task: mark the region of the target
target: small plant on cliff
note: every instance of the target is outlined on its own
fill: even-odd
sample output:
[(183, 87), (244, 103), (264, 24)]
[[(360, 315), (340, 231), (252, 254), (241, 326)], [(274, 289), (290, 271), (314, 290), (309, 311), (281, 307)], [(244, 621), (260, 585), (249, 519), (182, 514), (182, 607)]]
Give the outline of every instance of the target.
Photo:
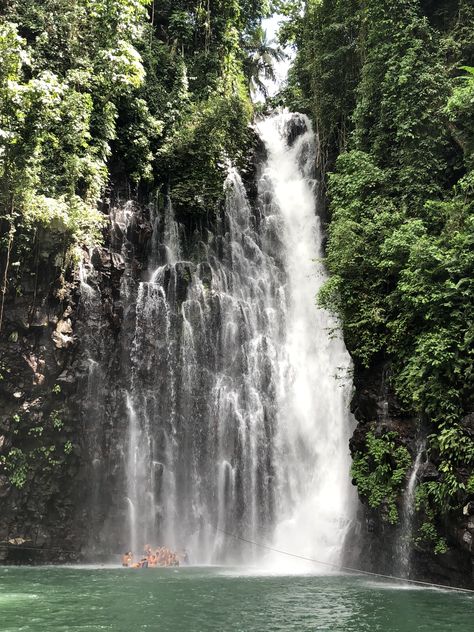
[(64, 421), (61, 419), (60, 415), (60, 411), (56, 410), (53, 410), (50, 415), (50, 419), (53, 425), (53, 426), (56, 430), (60, 430), (62, 429), (64, 425)]
[(422, 513), (424, 521), (418, 529), (417, 536), (415, 540), (418, 545), (431, 548), (435, 554), (441, 554), (446, 553), (448, 549), (446, 541), (444, 537), (440, 536), (436, 523), (436, 517), (439, 507), (444, 502), (440, 497), (441, 487), (439, 483), (434, 481), (419, 484), (416, 489), (415, 502), (415, 506), (417, 511)]
[(426, 522), (421, 525), (419, 532), (419, 537), (415, 538), (417, 543), (429, 543), (433, 549), (434, 553), (437, 555), (444, 554), (448, 551), (448, 547), (445, 538), (439, 536), (435, 526), (430, 522)]
[(412, 461), (410, 454), (406, 447), (397, 443), (397, 433), (389, 432), (377, 437), (371, 429), (365, 439), (366, 448), (364, 452), (357, 452), (354, 457), (351, 473), (361, 495), (366, 498), (370, 507), (375, 508), (385, 505), (388, 510), (383, 519), (392, 524), (396, 524), (398, 520), (397, 497), (402, 488), (409, 467)]
[(19, 448), (12, 448), (7, 455), (0, 456), (0, 464), (4, 469), (11, 484), (20, 489), (24, 486), (27, 480), (29, 467), (28, 469), (27, 455)]

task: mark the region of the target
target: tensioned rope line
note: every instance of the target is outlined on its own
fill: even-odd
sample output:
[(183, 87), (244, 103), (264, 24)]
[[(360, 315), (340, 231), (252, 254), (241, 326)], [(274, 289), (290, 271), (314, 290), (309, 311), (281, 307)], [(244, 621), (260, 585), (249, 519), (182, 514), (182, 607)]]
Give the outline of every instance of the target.
[(474, 594), (474, 589), (456, 587), (424, 581), (405, 578), (389, 575), (367, 571), (351, 567), (337, 565), (329, 562), (325, 562), (286, 551), (275, 548), (268, 545), (250, 540), (233, 533), (228, 532), (218, 527), (214, 528), (227, 536), (255, 546), (287, 556), (322, 565), (336, 569), (353, 573), (362, 574), (368, 576), (398, 581), (417, 585), (473, 594)]
[[(268, 545), (250, 540), (236, 534), (228, 532), (218, 527), (213, 527), (218, 531), (229, 537), (236, 539), (251, 545), (287, 556), (332, 568), (338, 570), (379, 578), (387, 579), (412, 584), (472, 594), (474, 594), (474, 589), (456, 587), (430, 582), (399, 577), (392, 575), (382, 574), (346, 566), (342, 566), (332, 563), (318, 560), (272, 547)], [(33, 550), (37, 552), (49, 552), (53, 551), (57, 553), (73, 554), (78, 555), (78, 551), (70, 551), (57, 548), (29, 547), (21, 545), (16, 545), (8, 543), (0, 543), (0, 549)]]

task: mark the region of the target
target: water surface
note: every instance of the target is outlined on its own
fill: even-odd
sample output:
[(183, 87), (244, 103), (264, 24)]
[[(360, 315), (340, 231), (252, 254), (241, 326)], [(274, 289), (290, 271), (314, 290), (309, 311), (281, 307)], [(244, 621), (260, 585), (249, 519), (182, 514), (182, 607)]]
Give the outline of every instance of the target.
[(117, 632), (155, 631), (172, 632), (259, 632), (268, 631), (383, 632), (445, 631), (472, 632), (474, 617), (474, 595), (438, 590), (402, 587), (350, 576), (273, 576), (232, 568), (192, 568), (136, 570), (116, 568), (79, 567), (0, 568), (0, 632), (112, 631)]

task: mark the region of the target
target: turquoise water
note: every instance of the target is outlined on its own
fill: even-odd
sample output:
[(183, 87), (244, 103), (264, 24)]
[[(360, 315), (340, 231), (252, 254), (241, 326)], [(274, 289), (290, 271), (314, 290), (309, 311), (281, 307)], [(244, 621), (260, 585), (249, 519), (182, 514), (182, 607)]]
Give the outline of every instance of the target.
[(343, 576), (267, 576), (236, 569), (210, 568), (148, 569), (55, 567), (0, 568), (0, 632), (112, 631), (117, 632), (159, 631), (168, 632), (262, 632), (266, 631), (387, 632), (442, 631), (471, 632), (474, 628), (474, 596), (447, 591), (400, 587), (368, 581), (363, 578)]

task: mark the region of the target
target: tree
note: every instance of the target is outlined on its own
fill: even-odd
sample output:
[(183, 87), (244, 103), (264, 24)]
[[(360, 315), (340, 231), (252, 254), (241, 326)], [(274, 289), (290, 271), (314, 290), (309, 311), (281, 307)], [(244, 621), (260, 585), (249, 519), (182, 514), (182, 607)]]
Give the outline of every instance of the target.
[(249, 89), (253, 95), (260, 93), (266, 98), (268, 97), (268, 82), (276, 82), (275, 67), (275, 63), (282, 61), (286, 58), (284, 51), (278, 46), (272, 46), (272, 41), (268, 40), (266, 32), (261, 25), (256, 25), (248, 34), (244, 41), (245, 52), (247, 56), (244, 63), (244, 69), (248, 81)]

